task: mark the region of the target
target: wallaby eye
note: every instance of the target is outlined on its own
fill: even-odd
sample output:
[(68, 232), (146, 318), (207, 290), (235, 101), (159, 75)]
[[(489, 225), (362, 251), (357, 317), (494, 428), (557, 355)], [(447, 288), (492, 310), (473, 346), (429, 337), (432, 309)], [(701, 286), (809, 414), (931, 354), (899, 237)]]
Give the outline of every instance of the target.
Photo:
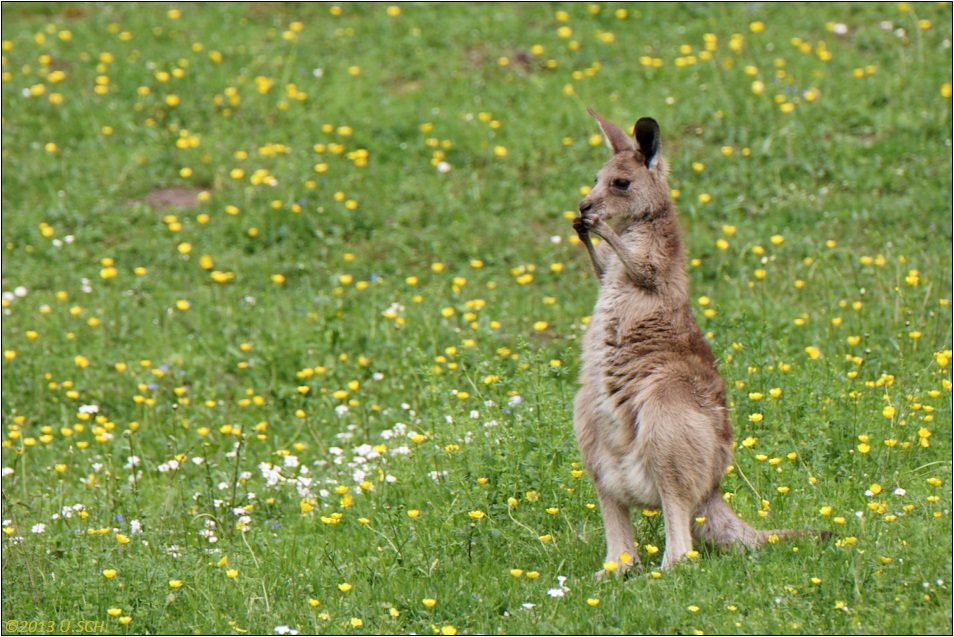
[(614, 187), (624, 190), (629, 188), (631, 181), (624, 179), (616, 179), (613, 183)]

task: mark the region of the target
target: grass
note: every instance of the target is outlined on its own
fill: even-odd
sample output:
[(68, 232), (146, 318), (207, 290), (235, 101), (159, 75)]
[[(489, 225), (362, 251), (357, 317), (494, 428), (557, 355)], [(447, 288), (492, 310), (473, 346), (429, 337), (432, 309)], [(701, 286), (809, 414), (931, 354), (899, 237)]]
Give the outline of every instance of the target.
[[(207, 5), (3, 4), (3, 584), (3, 632), (76, 632), (78, 626), (108, 633), (693, 633), (951, 633), (951, 8), (949, 4), (444, 5), (211, 4)], [(571, 411), (582, 334), (597, 288), (571, 227), (572, 211), (607, 154), (586, 106), (623, 125), (649, 114), (659, 120), (688, 250), (694, 307), (727, 380), (738, 449), (723, 486), (739, 515), (761, 527), (832, 528), (838, 540), (779, 542), (756, 552), (701, 553), (668, 572), (657, 572), (664, 542), (661, 517), (651, 510), (633, 515), (645, 573), (595, 582), (603, 551), (602, 524), (572, 436)]]

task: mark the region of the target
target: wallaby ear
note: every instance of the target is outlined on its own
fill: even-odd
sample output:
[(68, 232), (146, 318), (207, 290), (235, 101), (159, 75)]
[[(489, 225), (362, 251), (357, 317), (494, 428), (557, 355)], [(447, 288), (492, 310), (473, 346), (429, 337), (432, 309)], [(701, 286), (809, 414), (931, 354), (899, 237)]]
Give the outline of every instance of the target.
[(646, 162), (647, 168), (652, 168), (660, 147), (660, 128), (657, 122), (653, 118), (645, 117), (638, 120), (634, 128), (634, 135), (638, 149), (643, 155)]
[(637, 149), (633, 139), (617, 126), (602, 117), (591, 109), (587, 109), (589, 114), (595, 119), (599, 125), (608, 146), (614, 154), (626, 151), (631, 151)]

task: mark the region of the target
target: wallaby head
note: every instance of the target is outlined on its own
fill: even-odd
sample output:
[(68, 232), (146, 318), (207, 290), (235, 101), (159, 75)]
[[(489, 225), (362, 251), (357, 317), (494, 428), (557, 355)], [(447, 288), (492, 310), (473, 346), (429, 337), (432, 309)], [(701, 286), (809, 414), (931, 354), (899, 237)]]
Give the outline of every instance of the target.
[(656, 120), (646, 117), (637, 121), (632, 136), (588, 108), (589, 113), (596, 119), (613, 155), (598, 172), (594, 188), (584, 197), (579, 206), (581, 214), (594, 214), (607, 221), (614, 218), (620, 218), (624, 224), (634, 221), (649, 220), (672, 209), (672, 201), (666, 177), (669, 168), (660, 153), (660, 130)]

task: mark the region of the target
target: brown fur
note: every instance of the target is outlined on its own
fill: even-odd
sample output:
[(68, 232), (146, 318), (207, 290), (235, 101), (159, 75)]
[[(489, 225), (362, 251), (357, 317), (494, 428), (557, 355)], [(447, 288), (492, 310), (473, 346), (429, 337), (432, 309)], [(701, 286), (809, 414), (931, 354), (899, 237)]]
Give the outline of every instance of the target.
[[(758, 531), (738, 518), (722, 498), (720, 482), (732, 458), (732, 430), (725, 407), (726, 389), (708, 344), (696, 322), (690, 306), (684, 254), (675, 209), (667, 181), (667, 163), (658, 153), (660, 128), (648, 117), (638, 121), (633, 138), (592, 111), (614, 155), (599, 171), (595, 186), (580, 203), (581, 214), (573, 224), (590, 256), (601, 287), (584, 342), (581, 387), (575, 398), (574, 428), (585, 464), (593, 480), (603, 516), (607, 546), (606, 561), (619, 562), (624, 569), (639, 563), (629, 511), (633, 507), (663, 509), (666, 544), (662, 565), (667, 568), (692, 549), (692, 536), (722, 548), (737, 542), (752, 548), (765, 542), (771, 534), (790, 535), (793, 530)], [(598, 247), (590, 240), (593, 233), (604, 240)]]

